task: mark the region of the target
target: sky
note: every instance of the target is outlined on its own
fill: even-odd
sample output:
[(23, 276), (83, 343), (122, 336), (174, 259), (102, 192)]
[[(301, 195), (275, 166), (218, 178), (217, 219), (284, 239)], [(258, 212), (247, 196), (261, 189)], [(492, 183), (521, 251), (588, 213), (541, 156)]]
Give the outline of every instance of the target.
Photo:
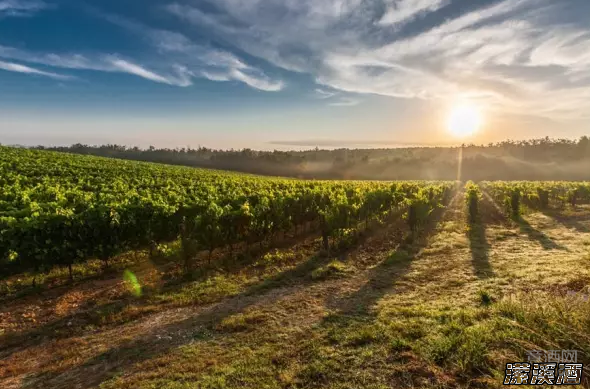
[[(131, 0), (0, 0), (0, 144), (38, 145), (101, 144), (112, 143), (141, 146), (279, 149), (323, 147), (384, 147), (388, 145), (443, 145), (545, 137), (576, 138), (590, 132), (590, 0)], [(449, 114), (465, 104), (476, 107), (482, 118), (479, 130), (470, 136), (457, 137), (447, 127)]]

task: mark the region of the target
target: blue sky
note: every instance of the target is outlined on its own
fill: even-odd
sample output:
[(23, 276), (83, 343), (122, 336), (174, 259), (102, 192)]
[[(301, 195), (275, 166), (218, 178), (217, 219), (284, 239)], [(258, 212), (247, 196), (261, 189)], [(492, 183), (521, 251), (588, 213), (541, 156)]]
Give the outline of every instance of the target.
[(590, 0), (383, 0), (125, 0), (0, 0), (0, 143), (39, 144), (106, 143), (167, 146), (205, 145), (218, 148), (279, 148), (325, 146), (365, 146), (389, 143), (434, 144), (461, 143), (444, 128), (448, 114), (458, 102), (471, 101), (483, 111), (483, 128), (467, 140), (479, 142), (547, 136), (576, 137), (590, 132)]

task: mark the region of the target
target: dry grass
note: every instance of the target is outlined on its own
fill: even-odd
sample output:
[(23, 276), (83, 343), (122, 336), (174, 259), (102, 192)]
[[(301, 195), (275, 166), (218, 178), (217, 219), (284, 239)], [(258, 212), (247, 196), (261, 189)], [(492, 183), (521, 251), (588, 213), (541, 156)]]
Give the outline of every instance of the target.
[[(590, 220), (590, 211), (582, 209), (554, 214), (529, 213), (520, 222), (511, 224), (492, 214), (475, 225), (467, 225), (460, 193), (442, 215), (434, 216), (433, 228), (413, 243), (405, 240), (397, 224), (380, 229), (350, 251), (324, 257), (316, 255), (320, 244), (312, 238), (233, 266), (199, 272), (193, 281), (174, 281), (166, 272), (137, 269), (139, 281), (150, 280), (141, 297), (134, 297), (118, 277), (59, 287), (53, 293), (10, 299), (2, 309), (0, 322), (5, 332), (0, 350), (0, 388), (169, 388), (388, 388), (456, 388), (501, 386), (504, 363), (523, 359), (525, 350), (533, 348), (574, 348), (590, 354), (590, 309), (588, 304), (590, 233), (583, 230)], [(489, 203), (481, 209), (490, 213)]]

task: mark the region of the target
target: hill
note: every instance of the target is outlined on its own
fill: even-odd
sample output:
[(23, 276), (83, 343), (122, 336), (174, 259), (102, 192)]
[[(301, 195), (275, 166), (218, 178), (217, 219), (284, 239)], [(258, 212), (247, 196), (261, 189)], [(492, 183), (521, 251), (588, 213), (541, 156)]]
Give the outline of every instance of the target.
[(153, 147), (144, 150), (117, 145), (93, 146), (78, 144), (67, 147), (49, 148), (57, 151), (153, 162), (247, 172), (259, 174), (304, 178), (338, 179), (403, 180), (415, 179), (430, 180), (524, 180), (590, 180), (590, 142), (587, 136), (576, 140), (542, 138), (526, 141), (508, 141), (486, 145), (466, 145), (462, 147), (435, 147), (383, 149), (352, 149), (293, 151), (257, 151), (249, 149), (237, 150), (215, 150), (202, 147), (198, 148), (160, 149)]
[[(590, 184), (578, 182), (483, 182), (405, 181), (389, 182), (292, 180), (44, 151), (0, 147), (0, 387), (9, 389), (238, 388), (496, 388), (505, 383), (506, 363), (525, 362), (533, 350), (542, 356), (551, 351), (576, 350), (577, 362), (587, 365), (590, 348), (588, 333), (590, 282)], [(556, 367), (554, 382), (565, 379), (564, 370)], [(587, 388), (589, 378), (573, 374)]]

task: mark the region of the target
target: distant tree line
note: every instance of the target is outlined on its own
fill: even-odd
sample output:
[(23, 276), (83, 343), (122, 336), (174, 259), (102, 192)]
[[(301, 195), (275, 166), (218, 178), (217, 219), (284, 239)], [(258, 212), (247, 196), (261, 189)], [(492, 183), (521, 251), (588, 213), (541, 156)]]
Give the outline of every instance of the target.
[(469, 144), (458, 147), (424, 147), (377, 149), (348, 149), (344, 148), (332, 150), (316, 149), (301, 151), (259, 151), (246, 148), (239, 150), (218, 150), (205, 147), (159, 148), (152, 146), (146, 149), (112, 144), (98, 146), (81, 144), (75, 144), (68, 147), (35, 147), (38, 149), (169, 164), (230, 170), (268, 175), (277, 175), (304, 178), (331, 179), (429, 179), (514, 180), (590, 180), (590, 140), (586, 135), (577, 140), (544, 138), (521, 141), (510, 140), (484, 145)]

